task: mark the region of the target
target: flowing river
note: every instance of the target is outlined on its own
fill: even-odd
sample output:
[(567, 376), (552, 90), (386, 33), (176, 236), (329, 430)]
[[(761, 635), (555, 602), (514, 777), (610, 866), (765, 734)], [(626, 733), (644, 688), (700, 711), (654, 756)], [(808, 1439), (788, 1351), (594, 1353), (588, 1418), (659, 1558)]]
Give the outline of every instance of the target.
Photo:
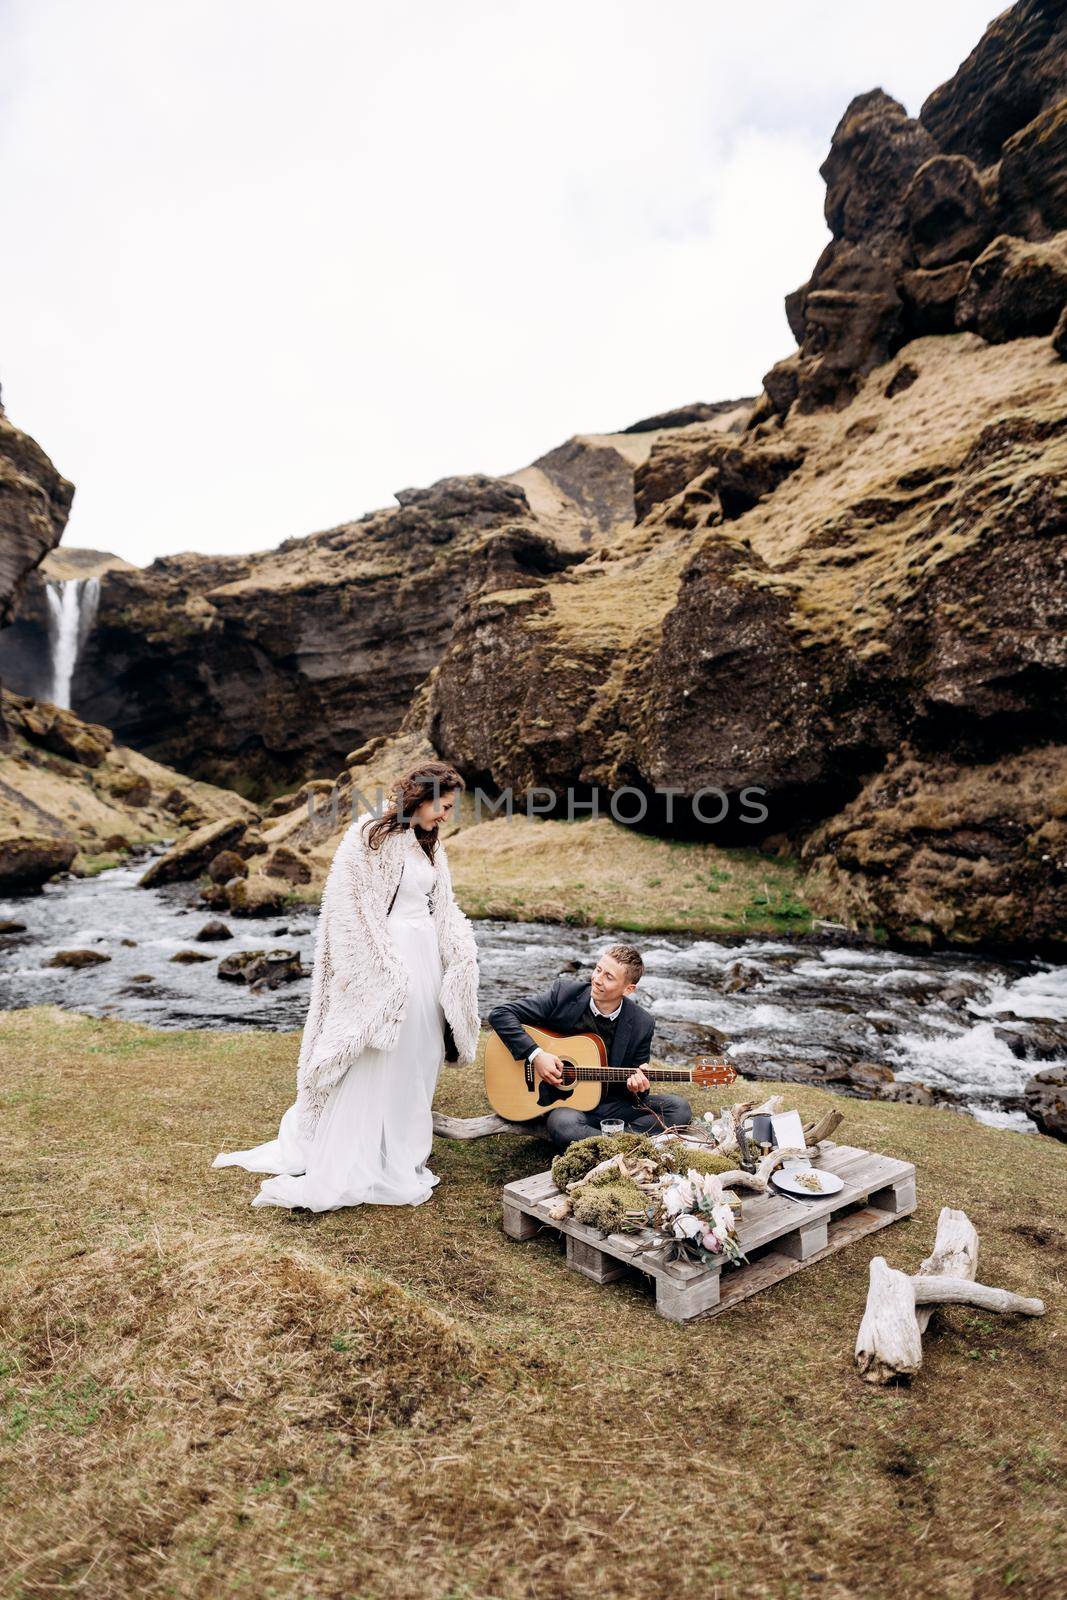
[[(658, 1018), (653, 1052), (666, 1062), (685, 1062), (726, 1034), (738, 1070), (764, 1077), (799, 1075), (830, 1062), (844, 1072), (861, 1062), (890, 1068), (898, 1081), (919, 1081), (981, 1120), (1026, 1132), (1033, 1127), (1022, 1108), (1021, 1089), (1033, 1072), (1061, 1062), (1048, 1055), (1047, 1038), (1067, 1035), (1067, 968), (1039, 960), (1010, 960), (958, 953), (913, 954), (825, 941), (654, 934), (639, 937), (595, 928), (487, 920), (474, 923), (480, 953), (482, 1018), (503, 998), (544, 989), (562, 969), (588, 973), (598, 950), (617, 939), (639, 944), (647, 967), (636, 998)], [(313, 907), (259, 921), (206, 911), (192, 883), (142, 890), (135, 887), (151, 856), (143, 856), (90, 878), (58, 878), (37, 895), (0, 900), (0, 919), (25, 925), (0, 936), (0, 1008), (47, 1004), (142, 1022), (157, 1028), (301, 1029), (308, 1004), (308, 975), (262, 993), (218, 978), (217, 961), (236, 952), (281, 950), (296, 954), (310, 970), (317, 912)], [(110, 958), (80, 969), (47, 965), (58, 950), (92, 949)], [(1020, 1059), (1007, 1040), (1044, 1029), (1043, 1059)], [(197, 942), (196, 933), (209, 919), (224, 922), (233, 937), (214, 943)], [(187, 965), (171, 959), (188, 950), (207, 958)]]

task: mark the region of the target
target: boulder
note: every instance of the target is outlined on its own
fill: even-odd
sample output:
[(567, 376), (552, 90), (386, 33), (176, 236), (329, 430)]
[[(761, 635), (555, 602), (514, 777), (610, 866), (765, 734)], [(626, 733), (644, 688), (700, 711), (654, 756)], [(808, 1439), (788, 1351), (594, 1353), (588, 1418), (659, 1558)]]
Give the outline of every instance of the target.
[(960, 979), (949, 984), (940, 990), (938, 997), (942, 1003), (960, 1011), (966, 1011), (970, 1001), (983, 993), (983, 985), (975, 980)]
[(179, 964), (194, 964), (206, 962), (212, 959), (206, 952), (185, 949), (178, 951), (171, 956), (170, 961)]
[(723, 515), (728, 521), (738, 518), (764, 498), (774, 492), (803, 462), (805, 453), (802, 448), (766, 446), (760, 449), (731, 444), (720, 456), (718, 467), (718, 492)]
[(968, 279), (970, 267), (968, 261), (959, 261), (949, 265), (930, 270), (912, 269), (903, 272), (898, 281), (898, 289), (903, 302), (905, 332), (908, 339), (954, 332), (957, 300)]
[(830, 151), (820, 170), (826, 184), (824, 214), (834, 239), (866, 242), (887, 234), (904, 240), (908, 226), (907, 192), (917, 171), (940, 152), (933, 138), (920, 122), (908, 116), (903, 106), (879, 88), (853, 98), (832, 136)]
[(241, 952), (225, 958), (218, 964), (218, 976), (228, 981), (243, 982), (253, 989), (272, 989), (306, 976), (308, 972), (302, 967), (298, 952), (280, 948), (268, 951)]
[(993, 1031), (995, 1036), (1004, 1043), (1016, 1058), (1025, 1061), (1041, 1061), (1067, 1063), (1067, 1026), (1052, 1019), (1020, 1019), (1014, 1027), (997, 1026)]
[(233, 934), (226, 924), (214, 918), (206, 923), (195, 936), (197, 941), (208, 942), (227, 940), (232, 939)]
[(100, 766), (113, 744), (113, 734), (109, 728), (83, 721), (70, 711), (47, 702), (11, 696), (9, 720), (15, 723), (28, 740), (40, 747), (82, 765), (92, 768)]
[(151, 784), (146, 776), (128, 768), (122, 768), (108, 774), (105, 780), (106, 789), (117, 800), (133, 809), (141, 809), (150, 803), (152, 796)]
[(800, 357), (795, 353), (774, 364), (764, 376), (763, 381), (764, 389), (774, 413), (781, 417), (785, 416), (797, 398), (799, 391), (799, 377)]
[(0, 627), (7, 627), (16, 613), (27, 579), (43, 558), (61, 541), (74, 493), (74, 485), (62, 477), (37, 443), (11, 423), (0, 403), (0, 481), (3, 485), (3, 537), (0, 541)]
[(246, 861), (257, 855), (266, 853), (269, 847), (262, 834), (253, 828), (249, 828), (241, 839), (239, 839), (233, 847), (236, 853)]
[(1045, 237), (1067, 228), (1067, 97), (1048, 107), (1005, 143), (998, 179), (998, 200), (1003, 230), (1033, 238)]
[(826, 1075), (827, 1081), (836, 1083), (840, 1082), (855, 1090), (864, 1092), (874, 1097), (881, 1097), (886, 1087), (894, 1084), (895, 1074), (891, 1068), (883, 1063), (866, 1061), (860, 1061), (846, 1064), (838, 1068), (828, 1068)]
[(919, 1081), (895, 1081), (881, 1083), (877, 1098), (906, 1104), (932, 1106), (938, 1104), (939, 1098), (936, 1092), (929, 1086)]
[(112, 957), (105, 952), (93, 949), (72, 949), (58, 952), (45, 964), (50, 967), (77, 969), (110, 961)]
[(272, 799), (266, 807), (264, 814), (268, 820), (284, 816), (294, 809), (298, 803), (297, 793), (292, 793), (280, 795)]
[(312, 874), (307, 862), (288, 846), (280, 845), (271, 852), (263, 866), (264, 873), (270, 877), (281, 878), (293, 884), (305, 884), (311, 881)]
[(235, 850), (227, 849), (221, 851), (210, 860), (207, 871), (213, 883), (222, 884), (236, 877), (247, 877), (249, 868), (243, 856)]
[(266, 952), (259, 950), (234, 952), (218, 961), (217, 976), (224, 981), (237, 982), (247, 982), (246, 969), (253, 961), (263, 958)]
[(762, 986), (764, 981), (760, 969), (750, 962), (740, 961), (731, 964), (724, 977), (721, 991), (727, 994), (746, 992)]
[(16, 892), (38, 888), (59, 872), (69, 870), (78, 850), (74, 840), (28, 834), (14, 838), (0, 839), (0, 889), (6, 892)]
[(1002, 235), (997, 237), (974, 262), (957, 304), (956, 321), (960, 329), (972, 329), (990, 343), (1001, 343), (1018, 338), (1052, 334), (1067, 302), (1067, 232), (1048, 242), (1033, 242)]
[(1029, 1080), (1024, 1089), (1024, 1104), (1027, 1113), (1044, 1132), (1062, 1140), (1067, 1140), (1067, 1069), (1061, 1066), (1043, 1070)]
[(865, 927), (881, 926), (897, 940), (930, 946), (944, 941), (959, 946), (1063, 947), (1067, 918), (1067, 885), (1059, 865), (1067, 851), (1067, 746), (1048, 745), (986, 762), (961, 765), (907, 751), (874, 778), (837, 815), (816, 827), (802, 845), (801, 859), (810, 865), (803, 896), (816, 912), (851, 917)]
[(902, 343), (904, 328), (903, 302), (898, 289), (895, 267), (866, 246), (853, 244), (829, 245), (827, 254), (803, 297), (804, 337), (798, 369), (798, 407), (803, 411), (847, 405), (857, 391), (858, 379), (889, 358)]
[(920, 267), (928, 270), (977, 257), (998, 231), (974, 163), (964, 156), (939, 154), (926, 161), (912, 177), (904, 199), (912, 245)]
[(308, 976), (308, 972), (302, 965), (297, 951), (280, 948), (268, 951), (245, 968), (246, 981), (253, 990), (273, 989)]
[(219, 852), (232, 846), (243, 834), (247, 823), (242, 819), (224, 818), (204, 825), (174, 845), (152, 864), (137, 882), (139, 887), (149, 887), (163, 883), (194, 879), (207, 869), (209, 863)]
[(272, 883), (257, 874), (246, 879), (236, 879), (223, 886), (218, 886), (213, 892), (223, 897), (223, 903), (235, 915), (249, 917), (274, 917), (285, 907), (288, 891), (282, 883)]
[[(688, 433), (671, 433), (655, 441), (645, 462), (638, 466), (634, 475), (634, 504), (636, 521), (641, 522), (655, 506), (667, 501), (715, 467), (727, 445), (727, 436), (706, 434), (694, 428)], [(713, 486), (707, 497), (709, 503), (714, 493)]]

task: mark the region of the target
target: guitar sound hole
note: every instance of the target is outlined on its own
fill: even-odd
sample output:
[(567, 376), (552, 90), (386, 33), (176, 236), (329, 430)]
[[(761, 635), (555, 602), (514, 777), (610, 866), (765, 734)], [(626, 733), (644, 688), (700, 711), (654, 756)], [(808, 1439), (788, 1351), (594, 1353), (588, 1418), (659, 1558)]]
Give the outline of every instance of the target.
[(542, 1106), (550, 1106), (560, 1101), (569, 1099), (573, 1092), (573, 1086), (577, 1080), (576, 1070), (573, 1063), (563, 1058), (563, 1085), (558, 1087), (543, 1080), (539, 1081), (537, 1103)]

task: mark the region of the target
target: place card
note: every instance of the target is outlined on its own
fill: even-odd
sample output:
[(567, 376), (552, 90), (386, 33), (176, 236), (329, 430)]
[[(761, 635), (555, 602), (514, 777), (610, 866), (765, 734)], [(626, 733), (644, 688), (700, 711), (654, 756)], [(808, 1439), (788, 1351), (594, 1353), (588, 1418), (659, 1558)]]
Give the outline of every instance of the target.
[[(793, 1148), (804, 1151), (806, 1144), (800, 1113), (794, 1110), (771, 1116), (771, 1124), (775, 1145), (779, 1148)], [(805, 1167), (811, 1167), (811, 1160), (806, 1156), (791, 1157), (783, 1164), (786, 1169)]]

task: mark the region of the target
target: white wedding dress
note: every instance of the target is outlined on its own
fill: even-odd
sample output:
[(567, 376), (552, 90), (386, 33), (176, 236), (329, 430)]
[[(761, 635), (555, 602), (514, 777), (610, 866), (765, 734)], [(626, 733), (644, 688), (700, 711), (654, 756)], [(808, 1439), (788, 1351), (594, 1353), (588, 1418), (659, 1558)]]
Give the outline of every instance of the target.
[(277, 1139), (248, 1150), (220, 1154), (212, 1166), (238, 1165), (251, 1171), (280, 1174), (264, 1180), (252, 1206), (305, 1207), (315, 1212), (360, 1204), (415, 1205), (428, 1200), (439, 1178), (425, 1167), (432, 1148), (432, 1102), (444, 1052), (444, 1012), (440, 1000), (442, 962), (427, 897), (434, 881), (434, 869), (412, 835), (399, 887), (388, 921), (394, 945), (410, 974), (403, 1021), (393, 1050), (364, 1049), (335, 1086), (320, 1116), (310, 1146), (298, 1135), (296, 1104), (284, 1112)]

